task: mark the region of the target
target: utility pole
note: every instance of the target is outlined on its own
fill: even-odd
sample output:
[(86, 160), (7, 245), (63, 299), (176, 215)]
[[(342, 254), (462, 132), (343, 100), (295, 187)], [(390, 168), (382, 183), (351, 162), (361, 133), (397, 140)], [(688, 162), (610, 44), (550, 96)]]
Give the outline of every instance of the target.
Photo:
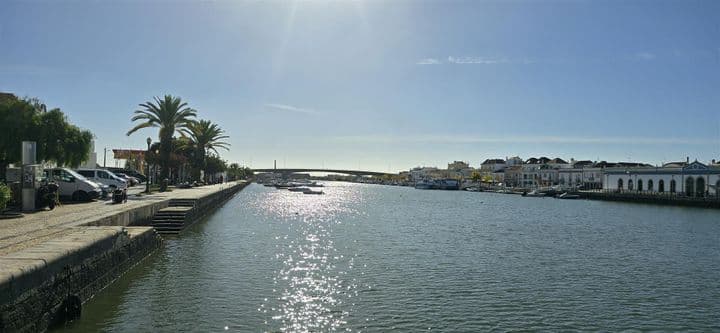
[(103, 168), (107, 167), (106, 166), (106, 161), (107, 147), (105, 147), (104, 150)]

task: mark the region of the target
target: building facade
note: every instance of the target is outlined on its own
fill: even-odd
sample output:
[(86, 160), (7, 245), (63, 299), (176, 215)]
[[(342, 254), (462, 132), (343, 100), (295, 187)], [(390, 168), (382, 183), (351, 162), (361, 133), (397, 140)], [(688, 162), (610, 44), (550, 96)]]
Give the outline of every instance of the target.
[(605, 187), (610, 190), (643, 192), (650, 193), (668, 193), (682, 195), (690, 197), (720, 197), (718, 189), (720, 185), (720, 167), (713, 165), (707, 165), (697, 161), (690, 163), (679, 163), (667, 164), (662, 167), (610, 168), (604, 170), (604, 179)]

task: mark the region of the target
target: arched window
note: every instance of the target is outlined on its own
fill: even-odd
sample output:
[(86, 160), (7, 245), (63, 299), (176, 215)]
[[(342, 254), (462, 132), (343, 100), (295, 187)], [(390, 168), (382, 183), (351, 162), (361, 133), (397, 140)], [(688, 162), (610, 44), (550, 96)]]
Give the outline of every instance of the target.
[(647, 191), (654, 191), (654, 184), (652, 179), (650, 179), (649, 181), (648, 179), (647, 187)]
[(617, 188), (621, 190), (623, 189), (623, 179), (621, 178), (619, 178), (617, 184)]
[(658, 185), (658, 192), (664, 192), (664, 180), (660, 179), (662, 180), (659, 180)]
[(695, 182), (693, 177), (687, 177), (685, 181), (685, 193), (686, 195), (691, 197), (694, 196), (695, 193), (694, 188)]
[(628, 182), (628, 190), (633, 190), (633, 183), (632, 179), (629, 179)]
[(676, 193), (676, 182), (673, 178), (670, 183), (670, 192), (672, 193)]
[(639, 179), (637, 182), (638, 191), (643, 191), (643, 183), (642, 179)]
[(704, 178), (701, 176), (697, 178), (696, 183), (696, 196), (699, 197), (704, 197), (705, 195), (705, 178)]

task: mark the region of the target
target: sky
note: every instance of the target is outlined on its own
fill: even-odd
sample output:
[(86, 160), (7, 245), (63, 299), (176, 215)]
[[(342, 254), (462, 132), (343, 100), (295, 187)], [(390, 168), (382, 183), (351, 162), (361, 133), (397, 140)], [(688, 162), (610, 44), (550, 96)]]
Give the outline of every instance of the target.
[[(61, 107), (71, 122), (94, 133), (98, 160), (102, 164), (103, 148), (144, 149), (147, 136), (157, 140), (157, 129), (146, 129), (126, 137), (138, 104), (166, 94), (179, 96), (203, 118), (218, 123), (230, 137), (231, 150), (221, 152), (222, 158), (255, 168), (280, 167), (326, 168), (397, 171), (419, 166), (444, 166), (454, 160), (464, 160), (477, 167), (486, 158), (541, 156), (610, 161), (637, 161), (655, 164), (671, 161), (720, 159), (720, 1), (331, 1), (3, 1), (0, 7), (0, 91), (41, 99), (50, 107)], [(108, 167), (115, 163), (108, 152)]]

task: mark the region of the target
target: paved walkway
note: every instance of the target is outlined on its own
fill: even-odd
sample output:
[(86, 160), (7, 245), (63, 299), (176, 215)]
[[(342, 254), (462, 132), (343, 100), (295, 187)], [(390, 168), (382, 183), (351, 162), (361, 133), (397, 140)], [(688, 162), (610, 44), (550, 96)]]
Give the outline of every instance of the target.
[[(230, 187), (233, 183), (212, 185), (189, 189), (173, 189), (172, 192), (156, 193), (140, 196), (130, 195), (126, 204), (114, 204), (110, 201), (101, 201), (85, 203), (77, 203), (61, 205), (50, 211), (43, 211), (27, 214), (21, 218), (0, 220), (0, 257), (52, 239), (65, 236), (77, 230), (73, 228), (96, 220), (103, 216), (113, 215), (127, 209), (155, 203), (171, 199), (197, 198)], [(136, 192), (141, 189), (131, 189)]]

